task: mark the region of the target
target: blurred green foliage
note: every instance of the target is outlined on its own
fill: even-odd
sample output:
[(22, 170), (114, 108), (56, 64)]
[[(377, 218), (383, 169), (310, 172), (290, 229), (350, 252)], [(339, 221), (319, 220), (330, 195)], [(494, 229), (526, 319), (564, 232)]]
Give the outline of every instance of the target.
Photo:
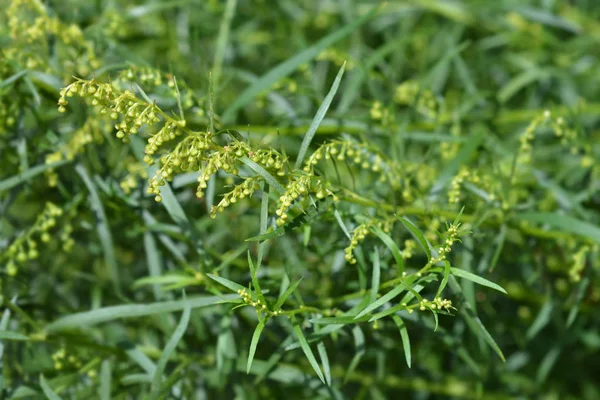
[[(598, 399), (599, 303), (600, 184), (599, 147), (600, 83), (600, 5), (594, 0), (415, 0), (378, 2), (355, 0), (111, 0), (0, 0), (0, 277), (3, 306), (0, 320), (1, 398), (199, 399), (364, 398)], [(168, 157), (196, 138), (207, 145), (175, 166)], [(173, 126), (155, 148), (147, 145), (168, 122)], [(241, 151), (210, 170), (206, 166), (232, 149)], [(135, 103), (158, 116), (151, 117), (128, 112)], [(212, 177), (195, 197), (200, 173)]]

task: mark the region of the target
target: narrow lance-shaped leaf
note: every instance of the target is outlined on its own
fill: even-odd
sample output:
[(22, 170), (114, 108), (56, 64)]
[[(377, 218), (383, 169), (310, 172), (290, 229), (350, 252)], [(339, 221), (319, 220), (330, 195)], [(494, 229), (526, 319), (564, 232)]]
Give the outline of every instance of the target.
[(267, 317), (260, 320), (254, 331), (250, 345), (248, 358), (247, 365), (247, 374), (249, 374), (251, 369), (252, 363), (261, 334), (269, 318)]
[(325, 49), (350, 34), (360, 26), (365, 23), (380, 9), (376, 7), (366, 14), (358, 18), (353, 22), (326, 36), (313, 45), (276, 66), (240, 94), (233, 103), (232, 102), (222, 115), (222, 123), (230, 123), (234, 118), (236, 112), (250, 102), (257, 95), (266, 89), (270, 87), (276, 82), (292, 73), (298, 66), (309, 61), (315, 57)]
[(411, 368), (411, 348), (410, 341), (406, 326), (403, 320), (397, 315), (393, 315), (392, 317), (398, 328), (400, 332), (403, 347), (406, 361), (409, 368)]
[(472, 331), (483, 339), (496, 353), (502, 361), (506, 361), (505, 357), (502, 351), (491, 335), (480, 320), (475, 314), (469, 303), (465, 298), (461, 288), (454, 276), (450, 276), (449, 281), (449, 285), (456, 295), (460, 298), (462, 305), (459, 309), (461, 314), (465, 319)]
[(486, 279), (472, 273), (455, 267), (451, 267), (450, 269), (453, 275), (460, 277), (490, 288), (494, 289), (503, 293), (507, 294), (506, 290), (500, 286)]
[(397, 266), (398, 273), (401, 275), (405, 268), (404, 261), (401, 252), (396, 244), (390, 236), (379, 228), (375, 226), (371, 228), (375, 234), (390, 250), (396, 262)]
[(48, 400), (61, 400), (61, 397), (55, 393), (52, 389), (48, 384), (43, 375), (40, 375), (40, 385), (44, 393), (44, 394)]
[(407, 286), (403, 283), (399, 283), (399, 284), (387, 293), (377, 300), (372, 303), (363, 310), (357, 315), (356, 315), (355, 319), (357, 319), (382, 306), (396, 297), (402, 292), (407, 290)]
[(171, 337), (163, 350), (156, 367), (152, 381), (149, 399), (151, 400), (155, 400), (159, 398), (161, 386), (162, 376), (169, 358), (184, 334), (189, 322), (191, 311), (190, 303), (186, 303), (182, 316), (179, 323)]
[(192, 309), (211, 306), (223, 301), (239, 299), (239, 295), (235, 294), (229, 294), (220, 296), (199, 296), (191, 297), (186, 300), (179, 300), (160, 302), (141, 304), (132, 304), (113, 306), (96, 309), (91, 311), (76, 313), (62, 317), (46, 326), (45, 332), (54, 332), (67, 329), (79, 328), (83, 326), (89, 326), (100, 323), (125, 318), (132, 318), (182, 310), (188, 303)]
[(345, 70), (346, 62), (344, 62), (337, 75), (329, 91), (318, 110), (308, 130), (303, 139), (295, 164), (295, 168), (297, 169), (301, 166), (309, 146), (317, 129), (325, 115), (337, 91)]
[(365, 340), (364, 333), (357, 324), (352, 330), (356, 352), (351, 361), (345, 373), (344, 382), (347, 382), (350, 376), (358, 366), (365, 352)]
[(240, 290), (245, 290), (247, 289), (243, 286), (239, 284), (225, 278), (211, 274), (207, 274), (208, 277), (218, 282), (232, 291), (237, 293)]
[(419, 244), (420, 246), (425, 252), (429, 261), (432, 258), (430, 246), (428, 242), (422, 233), (411, 221), (404, 217), (398, 215), (397, 219), (408, 229), (411, 234)]
[(287, 299), (296, 289), (302, 280), (304, 278), (302, 277), (299, 279), (294, 283), (286, 289), (286, 290), (277, 301), (274, 306), (274, 311), (278, 311), (283, 305)]
[(325, 380), (323, 374), (313, 353), (296, 318), (292, 315), (291, 319), (292, 319), (293, 328), (299, 343), (302, 349), (310, 364), (322, 382), (325, 383)]
[(436, 297), (440, 297), (447, 284), (450, 275), (451, 269), (450, 264), (448, 261), (444, 261), (444, 275), (441, 283), (439, 287), (437, 292)]
[(328, 355), (326, 350), (325, 345), (322, 341), (317, 344), (317, 349), (320, 357), (323, 368), (325, 379), (328, 386), (331, 386), (331, 372)]

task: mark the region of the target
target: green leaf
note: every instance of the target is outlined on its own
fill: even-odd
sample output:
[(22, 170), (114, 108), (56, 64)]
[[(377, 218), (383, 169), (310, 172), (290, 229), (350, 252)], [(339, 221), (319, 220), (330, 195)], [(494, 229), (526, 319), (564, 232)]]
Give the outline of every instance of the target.
[(237, 293), (240, 290), (245, 290), (247, 289), (243, 286), (227, 279), (222, 277), (211, 274), (207, 274), (207, 276), (216, 281), (220, 283), (224, 286), (228, 288), (232, 291)]
[(370, 228), (375, 234), (390, 250), (396, 262), (398, 274), (401, 275), (405, 268), (403, 258), (401, 252), (398, 247), (394, 241), (387, 233), (383, 232), (380, 228), (374, 226)]
[(262, 293), (261, 288), (259, 282), (257, 278), (257, 271), (252, 260), (250, 252), (248, 251), (247, 255), (251, 276), (252, 285), (254, 286), (254, 290), (256, 291), (257, 296), (263, 304), (267, 304), (265, 299)]
[(189, 322), (191, 311), (191, 305), (184, 299), (184, 309), (179, 323), (165, 347), (157, 363), (155, 371), (153, 376), (149, 398), (151, 400), (155, 400), (159, 398), (161, 386), (162, 376), (169, 358), (186, 331)]
[(48, 400), (61, 400), (61, 397), (54, 392), (51, 387), (50, 387), (42, 374), (40, 374), (39, 382), (44, 394)]
[(192, 225), (191, 224), (183, 208), (175, 196), (169, 184), (165, 182), (165, 185), (160, 187), (160, 194), (162, 198), (161, 204), (162, 204), (169, 215), (178, 226), (188, 228)]
[(444, 275), (441, 283), (439, 287), (437, 292), (436, 297), (441, 297), (441, 295), (447, 284), (450, 275), (451, 269), (450, 264), (448, 261), (444, 261)]
[(472, 273), (455, 267), (451, 267), (450, 269), (453, 275), (463, 278), (484, 286), (494, 289), (503, 293), (508, 294), (505, 289), (498, 285), (486, 279)]
[(237, 4), (237, 0), (227, 0), (225, 9), (219, 28), (219, 32), (217, 37), (214, 55), (212, 72), (214, 85), (218, 87), (218, 85), (227, 46), (231, 25), (235, 12)]
[(590, 281), (589, 277), (585, 277), (576, 288), (577, 293), (576, 295), (575, 304), (570, 310), (567, 320), (567, 327), (571, 326), (575, 320), (579, 311), (581, 303), (584, 297), (587, 290), (588, 284), (589, 286)]
[(286, 231), (296, 229), (311, 222), (323, 213), (327, 211), (329, 207), (333, 202), (332, 198), (328, 196), (318, 201), (307, 209), (304, 214), (300, 214), (284, 225), (270, 232), (246, 239), (246, 241), (262, 241), (282, 236), (284, 235)]
[[(161, 277), (162, 267), (162, 260), (161, 255), (157, 247), (156, 241), (151, 232), (144, 232), (144, 246), (146, 259), (148, 267), (149, 277), (141, 279), (135, 282), (133, 286), (134, 288), (139, 285), (145, 284), (141, 282), (145, 279), (155, 279)], [(155, 300), (159, 300), (161, 298), (162, 294), (161, 290), (157, 283), (159, 282), (152, 282), (152, 288)]]
[(46, 326), (45, 332), (55, 332), (68, 329), (79, 328), (109, 321), (126, 318), (132, 318), (183, 310), (188, 303), (191, 308), (200, 308), (214, 305), (224, 300), (231, 300), (238, 299), (240, 295), (234, 294), (229, 295), (215, 296), (201, 296), (191, 297), (186, 300), (179, 300), (142, 304), (132, 304), (113, 306), (96, 309), (91, 311), (72, 314), (62, 317)]
[(402, 292), (408, 290), (407, 286), (403, 283), (399, 283), (399, 284), (387, 293), (377, 300), (372, 303), (363, 310), (357, 315), (356, 315), (355, 319), (357, 319), (382, 306), (396, 297)]
[(246, 371), (248, 375), (251, 369), (252, 363), (261, 334), (265, 326), (269, 319), (268, 317), (263, 318), (265, 319), (260, 320), (254, 331), (250, 345)]
[(301, 65), (313, 59), (325, 49), (350, 34), (363, 24), (367, 22), (378, 11), (379, 7), (375, 7), (371, 11), (356, 19), (355, 21), (328, 35), (306, 49), (283, 62), (279, 64), (264, 75), (245, 90), (232, 102), (222, 115), (222, 120), (223, 124), (230, 123), (234, 120), (236, 112), (248, 104), (260, 93), (270, 88), (273, 84), (289, 75)]
[(373, 264), (372, 279), (371, 294), (371, 301), (375, 301), (377, 299), (377, 295), (379, 290), (381, 271), (379, 252), (377, 249), (373, 249), (371, 260)]
[[(260, 187), (262, 192), (261, 207), (259, 225), (259, 234), (265, 234), (267, 230), (268, 226), (268, 221), (269, 215), (268, 211), (269, 195), (264, 189), (264, 182), (260, 182)], [(265, 242), (261, 242), (258, 247), (257, 264), (257, 270), (260, 269), (263, 259), (265, 246)]]
[(64, 160), (51, 163), (38, 165), (16, 175), (6, 179), (0, 182), (0, 192), (8, 190), (22, 183), (23, 183), (44, 172), (51, 169), (55, 169), (67, 164), (71, 162), (68, 160)]
[(462, 305), (459, 309), (461, 314), (465, 319), (469, 327), (474, 333), (485, 341), (496, 353), (502, 361), (506, 361), (505, 357), (502, 351), (481, 321), (474, 312), (469, 302), (465, 298), (461, 288), (454, 276), (450, 276), (449, 281), (449, 285), (456, 295), (460, 298)]
[(334, 216), (336, 219), (343, 232), (348, 239), (351, 240), (351, 235), (342, 219), (340, 214), (337, 208), (334, 211)]
[(546, 72), (538, 69), (529, 69), (514, 77), (501, 88), (500, 89), (497, 94), (497, 97), (500, 103), (505, 103), (509, 100), (521, 90), (537, 81), (544, 79), (549, 76)]
[(542, 224), (546, 224), (551, 227), (560, 229), (566, 232), (571, 233), (588, 238), (600, 244), (600, 228), (597, 226), (587, 222), (576, 219), (572, 217), (550, 212), (529, 212), (525, 213), (517, 214), (518, 219), (522, 221), (528, 221)]
[(397, 326), (400, 332), (403, 347), (406, 361), (409, 368), (411, 368), (411, 348), (410, 341), (406, 326), (403, 320), (397, 315), (393, 315), (393, 319)]
[(279, 183), (275, 177), (274, 177), (260, 165), (250, 159), (246, 156), (244, 156), (238, 159), (245, 164), (251, 169), (259, 175), (270, 185), (276, 189), (280, 193), (285, 193), (285, 188)]
[(481, 124), (474, 127), (474, 133), (471, 134), (468, 141), (464, 144), (462, 146), (457, 155), (444, 168), (433, 185), (430, 191), (431, 194), (435, 195), (442, 191), (443, 189), (457, 172), (462, 165), (466, 164), (473, 155), (486, 136), (487, 128)]
[(111, 396), (110, 397), (111, 383), (111, 366), (109, 360), (104, 360), (101, 366), (101, 370), (99, 378), (100, 383), (99, 386), (99, 394), (100, 400), (110, 400)]
[(561, 343), (557, 342), (559, 343), (554, 343), (550, 349), (546, 354), (540, 363), (536, 375), (536, 385), (543, 385), (554, 366), (561, 352), (562, 348)]
[(554, 304), (551, 298), (548, 298), (540, 310), (536, 318), (533, 322), (527, 331), (526, 336), (526, 340), (530, 341), (550, 322), (552, 314), (554, 308)]
[[(156, 369), (156, 364), (144, 353), (137, 347), (133, 347), (126, 350), (127, 356), (145, 371), (148, 375), (153, 376)], [(148, 378), (150, 382), (150, 377), (148, 377)]]
[(306, 339), (299, 324), (294, 315), (291, 315), (291, 323), (292, 321), (294, 331), (301, 347), (310, 364), (322, 382), (325, 383), (325, 380), (322, 372)]
[(78, 164), (75, 169), (83, 181), (89, 192), (90, 207), (94, 210), (97, 220), (96, 227), (104, 255), (104, 259), (108, 269), (109, 275), (116, 291), (120, 293), (121, 289), (120, 284), (120, 275), (118, 272), (118, 268), (112, 236), (104, 208), (95, 185), (94, 184), (86, 169), (82, 164)]
[(397, 216), (397, 218), (409, 231), (425, 252), (429, 261), (432, 257), (431, 252), (431, 247), (419, 228), (418, 228), (409, 220), (405, 217)]
[(346, 370), (344, 378), (344, 382), (347, 382), (349, 378), (354, 371), (358, 366), (362, 358), (365, 353), (365, 339), (364, 334), (358, 325), (357, 325), (352, 328), (352, 330), (356, 352)]
[(296, 289), (300, 283), (302, 281), (303, 277), (301, 277), (294, 283), (286, 289), (286, 290), (277, 301), (274, 306), (273, 309), (274, 311), (278, 311), (283, 305), (287, 299)]
[(303, 139), (295, 164), (296, 169), (300, 168), (305, 157), (307, 151), (313, 138), (315, 133), (324, 117), (337, 91), (345, 70), (346, 62), (344, 62), (337, 75), (328, 93), (319, 108), (310, 125), (308, 130)]
[(22, 70), (12, 75), (1, 82), (0, 83), (0, 89), (1, 89), (11, 84), (28, 73), (28, 70)]
[(331, 387), (331, 372), (330, 367), (329, 360), (325, 346), (325, 345), (322, 341), (317, 344), (317, 348), (321, 362), (323, 366), (323, 368), (326, 384)]
[(21, 341), (28, 341), (32, 340), (30, 337), (17, 332), (2, 330), (0, 330), (0, 340)]
[(315, 324), (324, 325), (352, 325), (360, 322), (364, 322), (369, 321), (369, 317), (365, 316), (357, 317), (353, 315), (347, 315), (349, 316), (331, 317), (324, 317), (316, 319), (311, 319), (310, 322)]

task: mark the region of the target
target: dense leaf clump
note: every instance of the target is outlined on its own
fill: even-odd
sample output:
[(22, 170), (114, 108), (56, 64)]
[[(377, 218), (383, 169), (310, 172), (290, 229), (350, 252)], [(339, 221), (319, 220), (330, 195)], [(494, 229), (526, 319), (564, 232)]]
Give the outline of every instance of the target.
[(197, 1), (121, 0), (112, 2), (3, 0), (0, 15), (0, 244), (2, 398), (198, 399), (205, 398), (508, 398), (598, 399), (600, 391), (594, 381), (600, 337), (598, 272), (600, 233), (599, 103), (600, 7), (591, 1), (392, 1), (382, 4), (366, 1)]

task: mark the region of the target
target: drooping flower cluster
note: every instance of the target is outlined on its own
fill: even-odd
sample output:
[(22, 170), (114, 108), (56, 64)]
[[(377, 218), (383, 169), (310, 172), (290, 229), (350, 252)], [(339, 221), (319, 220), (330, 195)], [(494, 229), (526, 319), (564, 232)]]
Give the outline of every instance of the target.
[(372, 231), (374, 227), (381, 229), (384, 232), (389, 233), (392, 228), (394, 219), (381, 220), (377, 219), (370, 219), (370, 220), (359, 225), (353, 230), (349, 245), (345, 249), (345, 260), (351, 264), (355, 264), (357, 261), (354, 255), (354, 251), (358, 246)]
[[(6, 271), (9, 276), (15, 276), (18, 271), (18, 266), (35, 259), (39, 257), (38, 242), (47, 243), (51, 241), (52, 237), (51, 231), (57, 226), (57, 218), (63, 215), (63, 210), (52, 203), (47, 202), (44, 209), (37, 218), (33, 226), (15, 240), (0, 256), (0, 261), (7, 260)], [(63, 251), (70, 251), (74, 243), (70, 236), (72, 229), (69, 224), (65, 224), (62, 228), (62, 233), (59, 235), (63, 245)]]
[(572, 259), (573, 264), (569, 270), (569, 276), (572, 282), (580, 282), (582, 273), (584, 271), (587, 257), (590, 251), (590, 246), (585, 245), (580, 248), (577, 252), (573, 254)]
[(455, 175), (450, 184), (450, 188), (448, 192), (448, 202), (451, 204), (456, 204), (460, 202), (463, 184), (469, 182), (486, 191), (487, 201), (491, 202), (495, 200), (497, 196), (491, 183), (487, 177), (483, 177), (475, 170), (463, 166), (456, 175)]
[(418, 112), (427, 117), (433, 119), (437, 118), (440, 112), (441, 105), (432, 91), (421, 87), (418, 82), (411, 80), (404, 82), (397, 87), (394, 96), (394, 101), (399, 104), (414, 107)]
[[(74, 24), (65, 24), (57, 18), (49, 15), (45, 5), (39, 0), (12, 0), (7, 8), (8, 24), (12, 41), (12, 45), (3, 50), (3, 56), (29, 69), (47, 70), (51, 68), (49, 60), (50, 43), (57, 43), (71, 49), (66, 53), (71, 55), (70, 59), (63, 61), (65, 69), (76, 72), (82, 75), (88, 75), (94, 69), (99, 67), (99, 62), (96, 57), (93, 44), (85, 38), (83, 33), (79, 26)], [(39, 50), (26, 52), (20, 50), (25, 45), (31, 49)]]
[(327, 186), (327, 182), (312, 175), (301, 175), (293, 179), (291, 179), (286, 186), (286, 191), (279, 197), (279, 206), (275, 213), (278, 217), (276, 223), (280, 226), (285, 224), (289, 216), (288, 211), (291, 206), (301, 198), (304, 198), (310, 194), (315, 194), (316, 198), (320, 200), (321, 199), (328, 195), (335, 196)]
[(212, 207), (210, 215), (211, 217), (215, 218), (218, 212), (223, 212), (226, 208), (232, 204), (236, 203), (239, 199), (243, 199), (251, 196), (259, 187), (260, 176), (254, 176), (249, 178), (244, 179), (241, 184), (235, 186), (233, 190), (223, 195), (223, 197), (217, 205)]

